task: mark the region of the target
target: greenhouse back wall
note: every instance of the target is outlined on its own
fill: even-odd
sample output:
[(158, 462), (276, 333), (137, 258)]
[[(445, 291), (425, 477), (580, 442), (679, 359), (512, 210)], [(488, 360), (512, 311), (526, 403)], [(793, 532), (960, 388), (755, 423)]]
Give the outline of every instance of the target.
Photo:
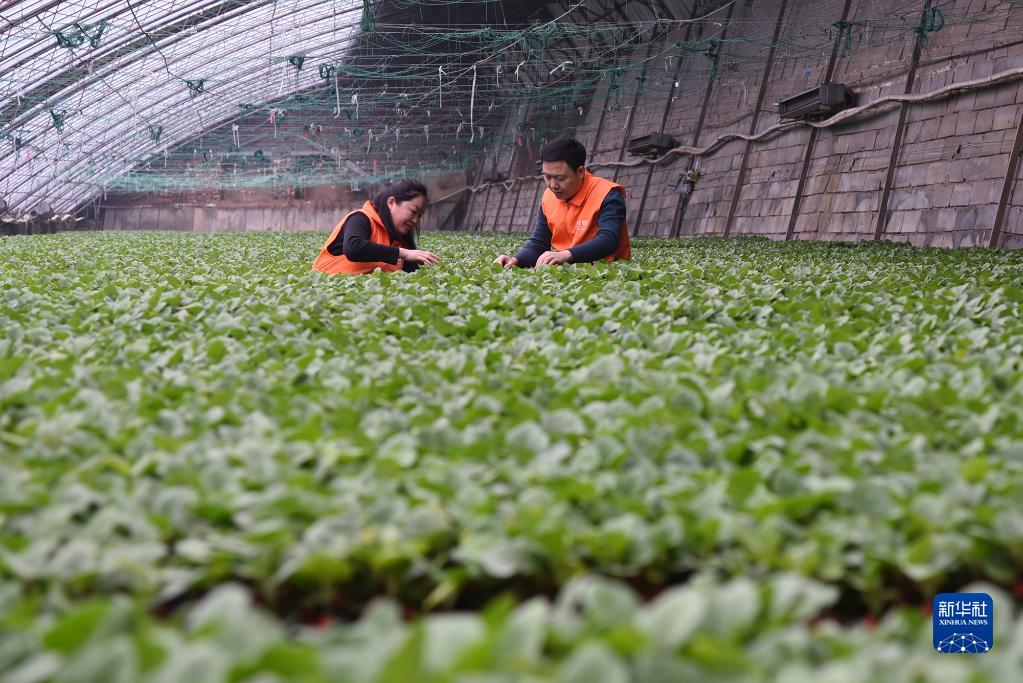
[[(920, 245), (1016, 247), (1022, 240), (1019, 156), (1023, 143), (1023, 6), (1016, 0), (753, 0), (726, 2), (459, 2), (452, 0), (221, 2), (10, 2), (3, 4), (0, 164), (5, 233), (62, 229), (323, 230), (388, 180), (415, 175), (434, 188), (426, 229), (531, 232), (543, 184), (537, 161), (544, 142), (571, 135), (587, 146), (589, 169), (624, 186), (633, 236), (762, 235), (773, 239), (896, 240)], [(658, 134), (666, 144), (637, 156), (629, 142)], [(848, 95), (839, 104), (821, 99), (822, 86), (839, 86)]]

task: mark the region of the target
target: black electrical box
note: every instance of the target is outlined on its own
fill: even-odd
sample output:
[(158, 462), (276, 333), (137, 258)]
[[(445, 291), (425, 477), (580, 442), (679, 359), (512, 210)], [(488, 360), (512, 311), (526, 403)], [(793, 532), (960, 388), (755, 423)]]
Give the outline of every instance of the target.
[(828, 83), (807, 91), (780, 101), (778, 105), (779, 119), (814, 119), (825, 118), (854, 105), (856, 97), (854, 92), (843, 84)]
[(627, 144), (627, 150), (630, 155), (635, 156), (653, 157), (662, 155), (668, 151), (679, 146), (679, 142), (674, 138), (668, 135), (659, 133), (653, 133), (631, 139)]

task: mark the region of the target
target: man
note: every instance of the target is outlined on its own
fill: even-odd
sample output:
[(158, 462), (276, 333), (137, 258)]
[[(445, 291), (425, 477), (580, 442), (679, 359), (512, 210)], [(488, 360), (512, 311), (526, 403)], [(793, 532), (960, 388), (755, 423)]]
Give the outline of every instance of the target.
[(493, 262), (504, 267), (532, 267), (536, 265), (558, 265), (566, 263), (587, 263), (602, 260), (611, 261), (631, 258), (626, 212), (624, 188), (611, 181), (594, 176), (585, 169), (586, 148), (575, 139), (559, 138), (548, 143), (541, 150), (542, 172), (547, 188), (544, 192), (533, 235), (524, 247), (513, 258), (502, 254)]

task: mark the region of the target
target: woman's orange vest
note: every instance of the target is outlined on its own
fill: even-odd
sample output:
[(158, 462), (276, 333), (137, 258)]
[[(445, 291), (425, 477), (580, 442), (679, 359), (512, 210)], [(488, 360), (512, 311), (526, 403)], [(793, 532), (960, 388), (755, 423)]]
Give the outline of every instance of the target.
[(328, 252), (328, 246), (333, 243), (343, 228), (346, 221), (356, 213), (361, 213), (367, 216), (371, 225), (370, 241), (387, 246), (401, 246), (390, 235), (371, 201), (367, 201), (361, 209), (352, 212), (343, 217), (330, 234), (312, 268), (330, 275), (343, 274), (363, 274), (370, 273), (377, 269), (387, 272), (393, 272), (402, 270), (403, 264), (400, 258), (397, 264), (391, 264), (383, 262), (357, 262), (351, 261), (343, 255), (335, 256)]
[[(584, 169), (582, 186), (576, 194), (566, 201), (559, 200), (550, 189), (544, 191), (541, 207), (550, 228), (552, 236), (551, 244), (553, 248), (560, 251), (579, 245), (596, 237), (599, 227), (599, 216), (601, 205), (611, 190), (618, 189), (625, 197), (625, 191), (623, 187), (611, 181), (593, 175)], [(611, 261), (631, 258), (631, 252), (627, 220), (623, 219), (618, 247), (614, 253), (604, 260)]]

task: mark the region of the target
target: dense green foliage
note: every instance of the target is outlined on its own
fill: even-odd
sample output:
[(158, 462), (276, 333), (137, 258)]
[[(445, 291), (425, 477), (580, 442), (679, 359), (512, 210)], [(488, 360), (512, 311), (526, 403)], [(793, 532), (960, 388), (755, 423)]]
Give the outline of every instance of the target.
[[(488, 265), (495, 254), (518, 246), (521, 237), (427, 234), (423, 242), (446, 258), (442, 267), (413, 274), (328, 278), (307, 270), (323, 234), (147, 234), (67, 234), (2, 240), (0, 250), (0, 668), (14, 681), (132, 681), (307, 680), (622, 681), (626, 680), (857, 681), (894, 681), (1016, 681), (1023, 666), (1023, 622), (1012, 622), (1023, 549), (1023, 255), (1014, 252), (921, 250), (890, 245), (775, 244), (759, 240), (638, 242), (633, 263), (505, 272)], [(1000, 623), (993, 653), (967, 659), (932, 654), (926, 607), (934, 593), (977, 581), (995, 593)]]

